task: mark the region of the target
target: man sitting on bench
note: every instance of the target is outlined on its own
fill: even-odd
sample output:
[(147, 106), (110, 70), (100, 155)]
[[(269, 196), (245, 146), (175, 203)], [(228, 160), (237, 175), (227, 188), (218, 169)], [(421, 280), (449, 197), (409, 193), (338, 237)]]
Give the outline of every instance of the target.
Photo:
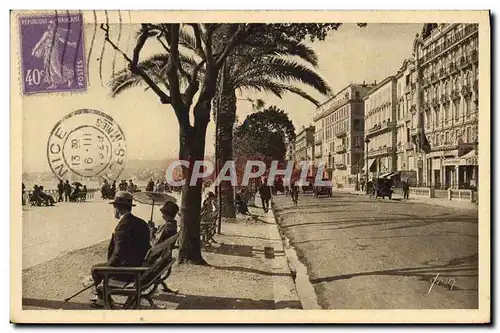
[[(111, 238), (108, 249), (108, 263), (98, 264), (92, 267), (92, 276), (96, 287), (96, 291), (91, 298), (93, 307), (104, 307), (102, 290), (96, 286), (102, 282), (103, 276), (94, 271), (94, 267), (105, 266), (130, 267), (137, 267), (141, 266), (147, 253), (150, 248), (150, 231), (147, 222), (131, 214), (132, 206), (136, 205), (132, 203), (133, 197), (131, 193), (123, 191), (116, 192), (114, 201), (110, 202), (114, 208), (114, 215), (119, 221)], [(112, 278), (123, 281), (129, 281), (133, 280), (133, 276), (129, 275), (116, 275)]]

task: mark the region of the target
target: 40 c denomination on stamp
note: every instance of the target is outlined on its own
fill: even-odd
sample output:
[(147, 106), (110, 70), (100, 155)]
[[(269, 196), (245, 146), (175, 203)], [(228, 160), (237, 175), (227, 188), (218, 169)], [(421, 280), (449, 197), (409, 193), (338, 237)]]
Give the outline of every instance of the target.
[(88, 178), (101, 177), (110, 180), (116, 180), (124, 169), (126, 158), (126, 143), (124, 134), (120, 127), (111, 116), (101, 111), (89, 109), (81, 109), (68, 114), (55, 125), (50, 134), (47, 145), (47, 155), (49, 166), (58, 179), (68, 179), (70, 174)]
[(83, 30), (83, 21), (82, 14), (58, 12), (53, 14), (25, 16), (19, 17), (21, 49), (21, 63), (23, 90), (24, 94), (31, 94), (45, 92), (85, 91), (87, 87)]

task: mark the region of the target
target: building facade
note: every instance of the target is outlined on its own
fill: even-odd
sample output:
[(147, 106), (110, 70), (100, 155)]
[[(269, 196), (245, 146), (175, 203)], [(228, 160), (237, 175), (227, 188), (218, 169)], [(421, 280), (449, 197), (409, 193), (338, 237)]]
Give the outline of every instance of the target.
[(351, 84), (343, 89), (316, 109), (316, 113), (313, 119), (315, 124), (316, 132), (315, 136), (316, 154), (316, 164), (325, 163), (328, 177), (334, 184), (353, 184), (360, 173), (364, 156), (364, 144), (363, 140), (364, 132), (364, 107), (363, 98), (373, 86), (365, 84)]
[(413, 58), (409, 58), (404, 61), (401, 67), (395, 76), (396, 80), (396, 114), (395, 118), (396, 124), (396, 170), (405, 172), (403, 179), (408, 180), (413, 187), (418, 184), (418, 161), (415, 150), (415, 145), (412, 139), (412, 130), (414, 127), (412, 114), (416, 113), (417, 95), (416, 84), (418, 77), (415, 67), (415, 62)]
[(425, 24), (421, 35), (416, 38), (414, 44), (414, 53), (416, 57), (416, 71), (418, 78), (416, 84), (418, 105), (413, 115), (414, 121), (413, 136), (418, 143), (419, 155), (423, 185), (439, 188), (460, 188), (477, 187), (478, 172), (477, 161), (478, 119), (478, 24)]
[(368, 151), (367, 162), (364, 167), (368, 165), (370, 177), (382, 177), (386, 174), (393, 172), (397, 170), (397, 160), (396, 149), (397, 145), (396, 112), (396, 99), (397, 95), (396, 86), (396, 76), (389, 76), (370, 91), (364, 99), (365, 105), (365, 114), (364, 121), (365, 135), (369, 140), (367, 151)]
[(302, 127), (296, 136), (295, 144), (294, 146), (295, 152), (295, 156), (294, 160), (298, 162), (305, 161), (314, 162), (315, 149), (314, 140), (315, 128), (312, 124), (306, 127)]

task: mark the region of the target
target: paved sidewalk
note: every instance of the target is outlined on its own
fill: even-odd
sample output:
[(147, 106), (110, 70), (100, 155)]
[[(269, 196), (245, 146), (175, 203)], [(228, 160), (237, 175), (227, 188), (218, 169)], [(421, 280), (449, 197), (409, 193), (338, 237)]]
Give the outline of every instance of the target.
[[(302, 308), (296, 292), (292, 277), (288, 266), (279, 232), (271, 212), (264, 214), (261, 209), (249, 207), (253, 216), (240, 216), (235, 220), (222, 222), (222, 235), (216, 235), (213, 246), (204, 250), (203, 255), (210, 266), (174, 265), (173, 271), (167, 282), (170, 289), (178, 290), (179, 294), (169, 294), (158, 291), (154, 298), (157, 309), (271, 309)], [(107, 241), (90, 247), (74, 251), (59, 257), (31, 267), (23, 271), (23, 309), (89, 309), (90, 289), (66, 303), (62, 300), (80, 289), (82, 277), (88, 275), (91, 266), (96, 263), (106, 261)], [(264, 250), (266, 246), (274, 249), (274, 258), (266, 258)], [(144, 301), (142, 309), (152, 309)]]
[[(430, 199), (425, 197), (417, 196), (410, 194), (408, 202), (418, 203), (422, 203), (430, 205), (434, 205), (444, 207), (478, 211), (478, 203), (471, 203), (466, 201), (450, 200), (439, 198), (434, 198)], [(356, 195), (365, 196), (369, 196), (363, 191), (357, 191), (350, 189), (334, 189), (334, 192), (341, 193)], [(403, 195), (398, 193), (393, 193), (392, 200), (403, 200)]]

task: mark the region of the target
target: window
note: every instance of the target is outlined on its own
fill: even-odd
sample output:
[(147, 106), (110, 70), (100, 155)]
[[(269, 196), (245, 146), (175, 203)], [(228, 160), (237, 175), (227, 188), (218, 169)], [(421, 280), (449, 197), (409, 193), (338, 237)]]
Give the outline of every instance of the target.
[(356, 91), (355, 94), (355, 98), (358, 100), (360, 98), (360, 94), (359, 91)]
[(435, 114), (435, 124), (438, 125), (439, 123), (439, 111), (436, 111)]
[(471, 143), (472, 142), (471, 127), (467, 127), (466, 132), (466, 137), (467, 143)]
[(449, 144), (449, 132), (446, 132), (445, 135), (445, 144)]

